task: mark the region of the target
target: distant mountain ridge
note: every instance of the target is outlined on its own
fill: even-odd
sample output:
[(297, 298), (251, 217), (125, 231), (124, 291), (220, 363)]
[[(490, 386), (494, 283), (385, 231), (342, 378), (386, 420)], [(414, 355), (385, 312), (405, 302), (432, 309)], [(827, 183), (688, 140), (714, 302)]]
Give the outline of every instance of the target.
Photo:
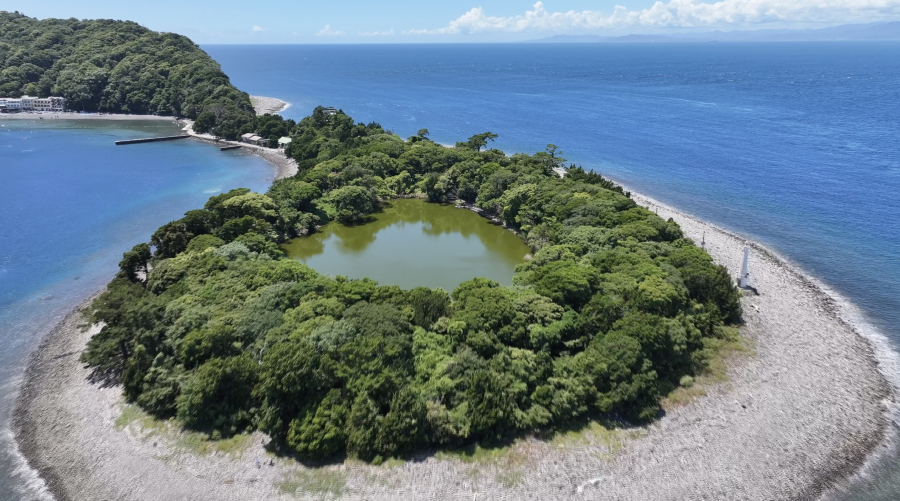
[(900, 21), (895, 22), (845, 25), (819, 29), (791, 30), (720, 31), (692, 33), (648, 35), (642, 34), (633, 34), (622, 36), (580, 35), (558, 35), (540, 39), (525, 41), (524, 43), (675, 43), (702, 42), (743, 42), (806, 41), (852, 41), (875, 40), (900, 40)]

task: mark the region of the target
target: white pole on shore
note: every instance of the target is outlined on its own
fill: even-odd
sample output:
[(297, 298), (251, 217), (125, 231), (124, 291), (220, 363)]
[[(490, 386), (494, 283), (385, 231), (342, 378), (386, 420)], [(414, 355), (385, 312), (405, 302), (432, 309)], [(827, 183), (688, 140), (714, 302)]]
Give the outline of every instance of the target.
[(749, 281), (749, 256), (750, 252), (749, 247), (744, 247), (744, 253), (742, 269), (740, 277), (740, 288), (748, 288), (750, 284)]

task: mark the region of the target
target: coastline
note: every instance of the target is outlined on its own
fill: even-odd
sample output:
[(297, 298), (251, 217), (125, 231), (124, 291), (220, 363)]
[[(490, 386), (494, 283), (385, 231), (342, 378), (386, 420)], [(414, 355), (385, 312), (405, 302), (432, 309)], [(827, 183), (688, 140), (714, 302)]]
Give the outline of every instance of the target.
[[(259, 156), (276, 167), (276, 174), (274, 180), (278, 180), (294, 176), (298, 171), (298, 166), (295, 160), (285, 156), (283, 150), (263, 147), (238, 141), (230, 141), (218, 138), (210, 134), (203, 134), (195, 132), (192, 127), (194, 122), (185, 118), (178, 122), (183, 125), (182, 130), (196, 140), (221, 147), (226, 146), (241, 146), (240, 150)], [(257, 96), (250, 96), (255, 111), (258, 116), (270, 113), (277, 113), (290, 107), (289, 103), (276, 98)]]
[(192, 122), (186, 121), (182, 122), (186, 124), (183, 130), (195, 140), (220, 147), (229, 146), (242, 146), (238, 151), (243, 151), (260, 157), (276, 167), (276, 174), (274, 179), (278, 180), (294, 176), (298, 171), (298, 166), (295, 160), (286, 156), (283, 150), (263, 147), (237, 141), (230, 141), (223, 139), (218, 139), (211, 135), (197, 133), (192, 130)]
[[(762, 295), (768, 295), (759, 285), (759, 265), (763, 264), (766, 271), (769, 266), (780, 268), (786, 276), (782, 277), (800, 288), (807, 297), (798, 304), (801, 309), (792, 311), (786, 304), (782, 304), (784, 319), (803, 322), (810, 306), (819, 309), (835, 332), (820, 331), (806, 334), (812, 343), (836, 343), (830, 347), (832, 358), (847, 363), (856, 360), (858, 374), (864, 374), (869, 383), (862, 385), (849, 381), (846, 375), (828, 374), (830, 367), (820, 361), (809, 360), (817, 365), (812, 371), (813, 377), (826, 377), (835, 381), (832, 391), (838, 385), (851, 400), (843, 404), (836, 415), (846, 423), (854, 419), (847, 411), (851, 401), (866, 402), (868, 410), (857, 415), (871, 422), (862, 433), (849, 441), (849, 447), (823, 470), (810, 470), (811, 485), (799, 499), (830, 499), (850, 482), (861, 476), (886, 453), (895, 448), (898, 432), (895, 414), (900, 403), (897, 383), (900, 376), (900, 354), (894, 351), (887, 338), (864, 319), (857, 307), (814, 277), (805, 273), (801, 267), (763, 245), (700, 219), (650, 197), (632, 191), (631, 196), (639, 205), (649, 208), (665, 219), (672, 218), (680, 225), (685, 235), (699, 244), (705, 239), (705, 248), (717, 263), (725, 265), (732, 277), (737, 277), (741, 263), (743, 246), (750, 247), (751, 286), (757, 287)], [(767, 335), (754, 341), (774, 342), (772, 348), (801, 348), (802, 340), (772, 340), (771, 333)], [(749, 302), (746, 296), (743, 301), (745, 321), (749, 315), (764, 315), (762, 301)], [(804, 389), (823, 385), (821, 381), (816, 382), (800, 367), (794, 367), (794, 373), (807, 383), (800, 383)], [(841, 342), (848, 351), (845, 358), (834, 350)], [(842, 434), (847, 438), (854, 433), (846, 429)], [(809, 359), (809, 353), (797, 351), (799, 355)], [(802, 320), (790, 319), (791, 315), (799, 315)], [(866, 394), (866, 386), (876, 391)], [(798, 381), (792, 378), (784, 378), (785, 382)], [(789, 357), (791, 352), (784, 352), (781, 357)], [(830, 394), (822, 394), (819, 398), (829, 398)], [(721, 235), (729, 245), (722, 245)], [(776, 303), (782, 303), (784, 298), (776, 298)], [(745, 336), (749, 330), (745, 327), (742, 332)], [(615, 181), (627, 190), (627, 185)], [(809, 343), (806, 347), (819, 347)], [(786, 323), (775, 320), (778, 325)]]
[(44, 364), (49, 357), (46, 352), (53, 351), (53, 357), (71, 357), (77, 359), (80, 349), (75, 342), (75, 351), (60, 353), (55, 350), (61, 342), (69, 341), (67, 334), (74, 330), (78, 330), (83, 311), (102, 292), (98, 291), (66, 315), (46, 336), (35, 350), (30, 354), (13, 413), (11, 426), (20, 452), (27, 460), (29, 466), (39, 474), (49, 492), (58, 500), (68, 499), (60, 489), (65, 485), (65, 480), (55, 468), (42, 462), (39, 448), (32, 439), (40, 433), (40, 416), (29, 415), (29, 406), (22, 404), (37, 397), (33, 392), (40, 391), (47, 378), (66, 377), (65, 373), (45, 369)]
[(146, 115), (116, 114), (85, 114), (70, 112), (72, 113), (36, 113), (22, 112), (24, 113), (6, 114), (0, 114), (0, 121), (5, 120), (90, 120), (135, 121), (170, 121), (174, 122), (176, 118), (172, 116)]
[[(296, 162), (292, 159), (285, 156), (281, 150), (267, 148), (240, 142), (218, 139), (211, 135), (195, 133), (192, 128), (193, 121), (186, 119), (177, 119), (171, 116), (112, 114), (47, 113), (20, 113), (16, 114), (0, 114), (0, 122), (6, 119), (13, 120), (98, 120), (121, 121), (166, 121), (181, 124), (182, 130), (196, 140), (219, 146), (242, 146), (241, 150), (261, 157), (276, 167), (275, 180), (291, 177), (297, 173), (298, 169)], [(277, 113), (290, 107), (289, 103), (275, 98), (256, 96), (251, 96), (256, 114)]]
[[(394, 466), (373, 466), (351, 462), (314, 469), (266, 454), (264, 434), (254, 433), (247, 448), (236, 454), (198, 454), (180, 449), (176, 438), (149, 435), (137, 425), (116, 426), (123, 413), (119, 387), (101, 388), (86, 381), (88, 372), (76, 359), (91, 334), (79, 328), (75, 311), (51, 332), (31, 358), (13, 422), (22, 452), (42, 475), (58, 499), (318, 499), (326, 495), (352, 499), (386, 499), (408, 497), (435, 499), (529, 499), (609, 498), (614, 499), (808, 499), (820, 497), (855, 474), (882, 443), (889, 429), (884, 406), (896, 396), (879, 371), (872, 346), (840, 315), (840, 304), (814, 281), (767, 249), (646, 197), (632, 193), (637, 202), (678, 221), (686, 235), (700, 243), (704, 231), (707, 251), (735, 277), (745, 244), (752, 247), (751, 276), (761, 295), (743, 298), (746, 324), (741, 333), (753, 342), (756, 354), (728, 360), (728, 381), (706, 387), (706, 394), (687, 404), (670, 408), (658, 422), (637, 429), (612, 432), (585, 431), (570, 443), (519, 440), (499, 461), (475, 464), (441, 455), (428, 455)], [(336, 481), (338, 487), (321, 490), (323, 477)], [(257, 468), (256, 458), (275, 463)], [(297, 489), (285, 489), (287, 478)]]
[(251, 95), (250, 98), (252, 104), (255, 110), (257, 115), (272, 114), (277, 114), (284, 111), (290, 107), (290, 103), (284, 101), (276, 98), (261, 96), (255, 96)]
[[(0, 114), (0, 121), (5, 120), (112, 120), (124, 121), (133, 120), (143, 121), (147, 120), (176, 121), (176, 117), (170, 116), (135, 114), (101, 113), (55, 112), (22, 112), (18, 113), (8, 113)], [(257, 115), (276, 114), (290, 108), (290, 103), (276, 98), (261, 96), (250, 96), (251, 102)]]

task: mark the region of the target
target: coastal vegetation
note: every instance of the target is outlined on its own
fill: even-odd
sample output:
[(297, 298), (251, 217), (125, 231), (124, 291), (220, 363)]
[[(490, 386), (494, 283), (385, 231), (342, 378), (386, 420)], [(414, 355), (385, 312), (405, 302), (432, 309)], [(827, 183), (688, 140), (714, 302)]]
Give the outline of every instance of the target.
[(69, 108), (78, 111), (182, 116), (196, 120), (195, 131), (212, 133), (231, 139), (255, 128), (255, 115), (248, 95), (235, 88), (216, 62), (188, 38), (177, 34), (154, 32), (133, 22), (108, 20), (49, 19), (39, 20), (17, 13), (0, 11), (0, 97), (18, 97), (24, 94), (43, 97), (52, 95), (64, 97)]
[[(239, 189), (211, 197), (205, 206), (159, 228), (149, 240), (123, 255), (120, 272), (90, 308), (90, 320), (104, 325), (81, 357), (98, 376), (122, 384), (127, 399), (157, 417), (175, 417), (187, 427), (221, 438), (257, 428), (267, 433), (285, 450), (304, 460), (320, 461), (345, 456), (378, 462), (425, 448), (449, 448), (495, 441), (530, 433), (565, 430), (594, 418), (644, 423), (658, 416), (661, 398), (705, 370), (714, 350), (733, 335), (728, 325), (740, 321), (739, 294), (725, 270), (683, 235), (678, 225), (638, 206), (623, 189), (598, 174), (566, 164), (556, 146), (533, 155), (508, 155), (487, 146), (497, 135), (480, 133), (449, 148), (430, 141), (426, 129), (405, 140), (374, 123), (356, 123), (343, 112), (330, 113), (321, 107), (297, 123), (282, 121), (293, 140), (286, 151), (301, 167), (295, 176), (275, 182), (265, 194)], [(284, 255), (281, 245), (326, 223), (363, 224), (393, 198), (415, 196), (436, 203), (457, 202), (481, 210), (520, 236), (533, 251), (533, 259), (518, 265), (511, 288), (481, 277), (467, 281), (452, 290), (382, 286), (371, 280), (324, 276)]]

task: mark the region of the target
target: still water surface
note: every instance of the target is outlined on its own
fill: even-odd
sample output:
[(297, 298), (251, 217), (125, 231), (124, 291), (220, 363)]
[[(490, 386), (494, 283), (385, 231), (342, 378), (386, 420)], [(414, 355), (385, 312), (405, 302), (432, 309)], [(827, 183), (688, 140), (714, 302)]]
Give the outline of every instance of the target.
[(371, 278), (384, 285), (398, 285), (404, 288), (423, 286), (434, 288), (439, 287), (449, 292), (462, 282), (477, 277), (484, 277), (510, 286), (515, 266), (523, 261), (529, 249), (519, 237), (470, 211), (414, 199), (393, 200), (382, 212), (374, 214), (371, 221), (365, 224), (349, 226), (333, 222), (312, 235), (295, 239), (284, 247), (289, 256), (306, 264), (321, 273), (356, 278)]

